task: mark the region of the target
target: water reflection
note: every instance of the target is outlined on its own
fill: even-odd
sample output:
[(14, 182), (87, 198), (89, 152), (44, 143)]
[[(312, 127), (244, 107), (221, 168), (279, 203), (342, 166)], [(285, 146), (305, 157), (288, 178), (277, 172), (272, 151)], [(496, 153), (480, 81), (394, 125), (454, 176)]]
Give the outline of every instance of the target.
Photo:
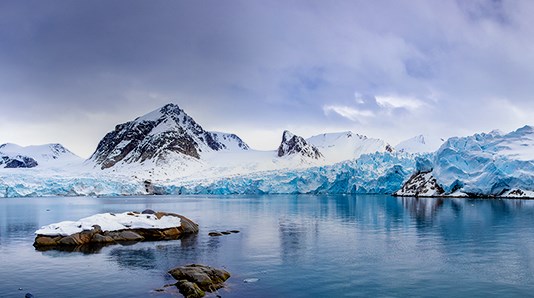
[(141, 248), (132, 248), (120, 247), (118, 248), (114, 248), (109, 252), (109, 256), (110, 260), (117, 262), (119, 266), (124, 267), (130, 268), (145, 269), (155, 269), (157, 264), (156, 261), (156, 254), (153, 248), (149, 248), (145, 247)]
[[(127, 274), (139, 284), (140, 290), (131, 296), (141, 297), (149, 291), (168, 282), (165, 272), (173, 267), (190, 263), (200, 263), (227, 268), (233, 275), (229, 289), (234, 297), (279, 296), (291, 297), (326, 296), (376, 296), (377, 291), (387, 296), (428, 296), (430, 289), (438, 296), (468, 296), (488, 294), (488, 289), (500, 289), (503, 295), (532, 293), (534, 281), (534, 201), (518, 200), (490, 200), (447, 198), (399, 198), (388, 196), (289, 196), (199, 198), (177, 197), (95, 199), (91, 198), (0, 200), (0, 224), (1, 280), (10, 279), (11, 285), (17, 285), (19, 279), (42, 280), (41, 272), (64, 278), (63, 288), (84, 297), (79, 288), (87, 279), (112, 287)], [(83, 217), (96, 213), (142, 210), (148, 206), (153, 209), (179, 212), (199, 222), (201, 231), (198, 235), (189, 235), (179, 240), (155, 242), (141, 242), (129, 246), (115, 245), (102, 247), (94, 246), (75, 247), (37, 252), (31, 246), (36, 228), (52, 222)], [(239, 229), (241, 233), (209, 238), (208, 232), (234, 229)], [(260, 278), (260, 282), (243, 286), (242, 280), (248, 277)], [(141, 287), (148, 275), (155, 281), (146, 289)], [(84, 263), (88, 271), (77, 270), (78, 263)], [(0, 297), (4, 295), (7, 282), (0, 286)], [(49, 293), (56, 293), (57, 289), (50, 286)], [(125, 291), (117, 285), (116, 292)], [(32, 268), (26, 268), (28, 262), (32, 262)], [(26, 255), (18, 254), (23, 249)], [(510, 284), (516, 292), (510, 291)]]

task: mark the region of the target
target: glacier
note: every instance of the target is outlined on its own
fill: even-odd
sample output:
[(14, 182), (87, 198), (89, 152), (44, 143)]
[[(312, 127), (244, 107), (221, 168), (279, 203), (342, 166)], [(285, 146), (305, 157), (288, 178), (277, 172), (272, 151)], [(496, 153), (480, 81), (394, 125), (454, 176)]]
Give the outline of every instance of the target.
[(456, 191), (461, 191), (470, 195), (492, 195), (497, 196), (514, 189), (520, 189), (528, 191), (534, 190), (534, 128), (529, 125), (507, 134), (502, 134), (496, 131), (460, 138), (450, 138), (436, 153), (434, 159), (434, 175), (447, 193), (452, 193)]
[(376, 153), (362, 155), (359, 159), (343, 162), (329, 166), (323, 166), (297, 170), (291, 169), (256, 173), (245, 175), (238, 175), (228, 178), (185, 181), (172, 181), (155, 185), (156, 192), (163, 194), (216, 194), (220, 195), (233, 194), (391, 194), (401, 187), (403, 183), (415, 169), (415, 162), (414, 155), (400, 153), (378, 152)]
[(19, 173), (8, 176), (0, 177), (0, 197), (30, 197), (53, 196), (109, 196), (140, 195), (145, 194), (143, 185), (141, 181), (137, 181), (124, 177), (92, 176), (78, 177), (66, 177), (58, 176), (42, 177), (29, 173)]
[[(420, 184), (433, 183), (433, 178), (444, 191), (443, 196), (465, 196), (478, 197), (482, 196), (503, 197), (534, 197), (534, 128), (530, 126), (525, 126), (507, 134), (497, 131), (493, 131), (489, 133), (481, 133), (466, 137), (454, 137), (449, 139), (429, 158), (419, 161), (414, 175), (425, 175), (420, 179), (410, 179)], [(429, 188), (422, 185), (410, 187), (404, 185), (397, 195), (425, 195)], [(414, 191), (415, 189), (424, 190), (424, 192)]]
[[(399, 189), (415, 169), (415, 159), (413, 154), (401, 153), (378, 152), (371, 154), (366, 154), (357, 159), (327, 166), (321, 166), (295, 170), (290, 168), (284, 170), (266, 171), (227, 177), (196, 179), (181, 178), (174, 180), (155, 181), (151, 182), (155, 194), (175, 195), (180, 194), (378, 194), (390, 194)], [(43, 196), (103, 196), (146, 195), (145, 180), (133, 177), (104, 174), (87, 174), (69, 177), (62, 175), (47, 176), (46, 174), (36, 175), (30, 172), (19, 171), (8, 176), (0, 177), (0, 197)]]

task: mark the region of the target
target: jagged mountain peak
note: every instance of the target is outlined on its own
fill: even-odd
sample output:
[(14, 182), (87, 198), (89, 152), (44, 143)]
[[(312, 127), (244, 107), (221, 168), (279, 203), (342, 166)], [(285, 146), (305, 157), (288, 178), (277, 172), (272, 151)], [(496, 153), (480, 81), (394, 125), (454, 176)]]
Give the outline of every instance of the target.
[(293, 155), (299, 155), (310, 158), (317, 159), (322, 158), (323, 156), (318, 149), (314, 146), (310, 144), (303, 138), (292, 133), (285, 129), (282, 136), (282, 140), (280, 145), (278, 148), (278, 157), (281, 157)]
[(142, 163), (148, 160), (156, 161), (165, 160), (170, 156), (183, 159), (200, 159), (203, 152), (231, 149), (247, 150), (248, 146), (236, 135), (220, 133), (213, 133), (205, 130), (191, 117), (176, 104), (170, 103), (145, 115), (138, 117), (132, 121), (117, 125), (114, 131), (108, 133), (100, 142), (90, 159), (103, 169), (112, 167), (119, 163), (123, 164)]

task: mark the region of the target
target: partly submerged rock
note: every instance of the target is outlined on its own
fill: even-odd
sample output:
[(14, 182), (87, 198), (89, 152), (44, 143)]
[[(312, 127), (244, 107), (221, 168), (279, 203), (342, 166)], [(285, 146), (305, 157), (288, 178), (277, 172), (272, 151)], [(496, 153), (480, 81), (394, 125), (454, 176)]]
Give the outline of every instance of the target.
[(230, 277), (230, 273), (225, 270), (198, 264), (192, 264), (175, 268), (168, 272), (178, 281), (176, 284), (182, 294), (186, 297), (202, 297), (205, 295), (204, 291), (208, 292), (212, 292), (220, 288), (224, 287), (224, 282)]
[(174, 213), (160, 212), (156, 212), (152, 213), (145, 210), (143, 213), (135, 212), (129, 212), (118, 214), (109, 213), (103, 214), (99, 214), (82, 219), (78, 221), (67, 221), (45, 226), (35, 232), (36, 236), (34, 244), (36, 248), (48, 247), (48, 249), (55, 247), (77, 246), (88, 245), (99, 245), (112, 244), (120, 242), (129, 242), (179, 239), (185, 234), (198, 233), (198, 225), (186, 217)]

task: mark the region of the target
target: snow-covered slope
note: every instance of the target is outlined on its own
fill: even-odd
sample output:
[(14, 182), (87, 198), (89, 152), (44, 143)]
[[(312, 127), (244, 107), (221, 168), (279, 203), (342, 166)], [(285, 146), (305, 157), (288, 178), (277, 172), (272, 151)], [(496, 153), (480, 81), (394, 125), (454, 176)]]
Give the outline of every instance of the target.
[(349, 132), (331, 133), (327, 133), (313, 136), (305, 140), (318, 148), (325, 158), (327, 164), (330, 164), (347, 160), (358, 159), (361, 155), (378, 152), (392, 152), (393, 148), (383, 140), (379, 139), (369, 138), (365, 136)]
[[(478, 134), (467, 137), (455, 137), (447, 140), (428, 162), (432, 164), (433, 170), (429, 173), (443, 189), (445, 195), (460, 196), (501, 196), (524, 197), (534, 197), (534, 127), (526, 126), (506, 134), (496, 131)], [(398, 195), (420, 195), (416, 192), (405, 192)], [(427, 181), (432, 181), (431, 177), (427, 175)], [(404, 189), (414, 189), (405, 185)]]
[(418, 153), (427, 153), (434, 152), (442, 145), (445, 140), (443, 139), (421, 135), (419, 135), (412, 138), (403, 141), (396, 145), (395, 148), (396, 150), (401, 152)]
[[(6, 158), (9, 159), (22, 162), (21, 167), (52, 166), (63, 166), (72, 163), (79, 163), (83, 160), (60, 144), (51, 144), (27, 146), (25, 147), (10, 143), (0, 145), (0, 156), (4, 162), (3, 163), (6, 167), (9, 167), (10, 162), (6, 162)], [(0, 167), (3, 162), (0, 160)]]
[(222, 149), (223, 148), (227, 150), (249, 150), (250, 148), (247, 144), (236, 135), (234, 134), (219, 132), (210, 132), (211, 135), (214, 141), (222, 145)]

